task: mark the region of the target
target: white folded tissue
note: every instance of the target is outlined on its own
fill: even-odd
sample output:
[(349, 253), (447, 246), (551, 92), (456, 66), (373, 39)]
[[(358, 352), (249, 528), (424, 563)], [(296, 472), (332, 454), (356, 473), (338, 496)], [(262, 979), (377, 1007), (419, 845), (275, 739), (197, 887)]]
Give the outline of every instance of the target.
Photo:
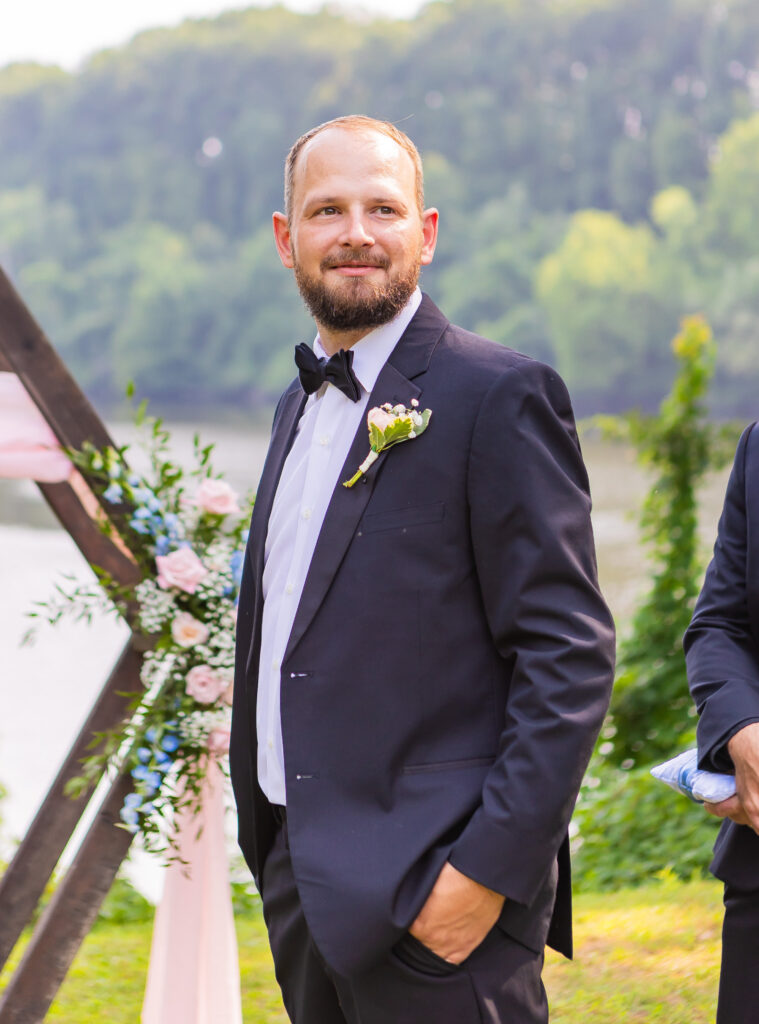
[(698, 751), (693, 749), (684, 752), (650, 770), (654, 777), (664, 782), (672, 788), (688, 796), (697, 802), (718, 803), (734, 795), (736, 791), (735, 778), (731, 775), (706, 771), (698, 768)]

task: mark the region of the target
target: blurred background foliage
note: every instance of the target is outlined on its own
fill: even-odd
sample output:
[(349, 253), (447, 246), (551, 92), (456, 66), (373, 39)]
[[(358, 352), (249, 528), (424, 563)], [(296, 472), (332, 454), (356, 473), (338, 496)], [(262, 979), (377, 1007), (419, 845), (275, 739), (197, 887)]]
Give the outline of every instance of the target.
[(720, 341), (710, 406), (715, 412), (747, 416), (759, 385), (755, 354), (759, 323), (759, 6), (753, 0), (456, 0), (430, 3), (411, 21), (368, 20), (328, 11), (299, 15), (281, 7), (245, 10), (141, 34), (125, 47), (99, 53), (75, 74), (36, 65), (12, 65), (0, 70), (0, 259), (84, 386), (103, 409), (119, 401), (127, 379), (171, 411), (266, 410), (291, 373), (291, 346), (313, 332), (288, 273), (279, 266), (270, 238), (270, 213), (281, 206), (282, 163), (298, 133), (340, 113), (361, 112), (396, 121), (413, 136), (426, 162), (428, 202), (442, 209), (442, 244), (422, 283), (448, 316), (470, 328), (555, 364), (567, 379), (580, 414), (657, 406), (675, 368), (668, 342), (682, 314), (704, 312)]

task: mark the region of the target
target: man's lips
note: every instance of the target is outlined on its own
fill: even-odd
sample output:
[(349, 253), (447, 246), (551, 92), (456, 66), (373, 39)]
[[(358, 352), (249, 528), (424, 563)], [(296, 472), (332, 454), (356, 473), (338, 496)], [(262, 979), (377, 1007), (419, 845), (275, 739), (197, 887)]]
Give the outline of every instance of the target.
[(329, 268), (340, 274), (347, 276), (365, 276), (374, 271), (382, 268), (377, 265), (371, 264), (352, 264), (340, 264)]
[(366, 255), (341, 254), (342, 258), (326, 258), (322, 264), (322, 271), (333, 271), (341, 276), (354, 277), (360, 277), (367, 276), (377, 270), (387, 270), (389, 263), (388, 259), (366, 257)]

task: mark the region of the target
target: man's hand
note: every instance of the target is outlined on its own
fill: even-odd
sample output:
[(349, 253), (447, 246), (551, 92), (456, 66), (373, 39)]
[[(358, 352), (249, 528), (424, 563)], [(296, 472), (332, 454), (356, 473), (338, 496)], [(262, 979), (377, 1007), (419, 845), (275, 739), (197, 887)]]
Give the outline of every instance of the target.
[(749, 826), (759, 835), (759, 723), (751, 723), (737, 732), (728, 742), (728, 751), (735, 767), (736, 777), (736, 796), (716, 804), (704, 804), (709, 813), (721, 818), (728, 817), (736, 823)]
[(409, 930), (411, 935), (441, 957), (455, 964), (461, 963), (483, 940), (498, 919), (505, 901), (504, 897), (468, 877), (446, 862), (443, 867), (433, 888), (418, 916)]

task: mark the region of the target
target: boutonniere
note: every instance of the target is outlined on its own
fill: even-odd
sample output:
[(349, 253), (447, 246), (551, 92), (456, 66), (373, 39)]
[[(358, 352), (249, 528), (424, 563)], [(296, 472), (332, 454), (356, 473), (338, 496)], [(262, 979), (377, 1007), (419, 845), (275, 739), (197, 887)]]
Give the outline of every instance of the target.
[(387, 403), (382, 406), (370, 409), (367, 415), (369, 434), (370, 452), (355, 474), (348, 480), (343, 482), (343, 486), (352, 487), (366, 472), (382, 452), (399, 443), (416, 438), (427, 428), (432, 412), (429, 408), (422, 412), (418, 411), (418, 401), (413, 398), (410, 409), (400, 404), (393, 406)]

